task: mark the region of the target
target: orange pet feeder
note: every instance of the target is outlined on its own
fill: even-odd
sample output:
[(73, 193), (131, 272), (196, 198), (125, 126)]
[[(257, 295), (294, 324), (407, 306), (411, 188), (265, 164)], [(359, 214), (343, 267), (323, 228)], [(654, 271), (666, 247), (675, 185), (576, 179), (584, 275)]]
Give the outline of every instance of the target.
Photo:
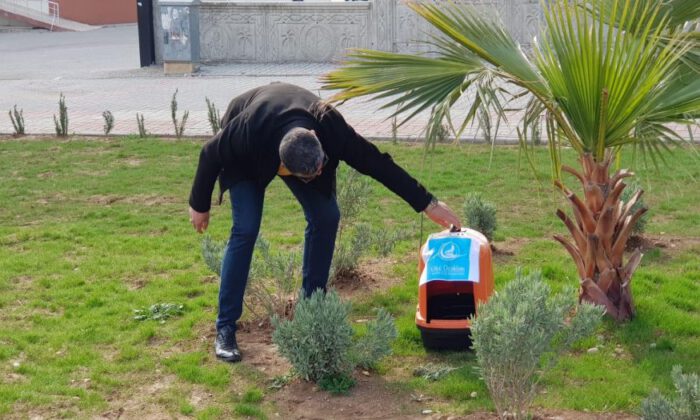
[(470, 348), (470, 317), (478, 315), (478, 303), (486, 302), (493, 293), (494, 285), (491, 248), (484, 235), (472, 229), (464, 228), (456, 231), (450, 230), (430, 235), (421, 249), (421, 256), (419, 264), (419, 296), (416, 317), (416, 325), (420, 329), (424, 347), (439, 350), (464, 350)]

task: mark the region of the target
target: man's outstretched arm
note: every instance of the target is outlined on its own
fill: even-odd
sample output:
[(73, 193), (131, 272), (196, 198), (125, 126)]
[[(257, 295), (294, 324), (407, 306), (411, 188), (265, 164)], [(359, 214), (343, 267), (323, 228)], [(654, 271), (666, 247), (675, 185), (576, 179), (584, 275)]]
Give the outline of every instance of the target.
[(217, 178), (221, 170), (222, 166), (218, 151), (218, 146), (221, 132), (206, 143), (201, 149), (198, 165), (189, 199), (189, 209), (190, 221), (197, 232), (202, 233), (207, 229), (209, 221), (209, 212), (211, 205), (211, 198)]
[(436, 223), (444, 227), (448, 228), (452, 225), (458, 228), (461, 227), (461, 222), (454, 212), (444, 203), (440, 201), (435, 197), (422, 185), (397, 164), (393, 160), (389, 154), (383, 153), (373, 144), (365, 139), (346, 123), (338, 111), (334, 109), (325, 114), (326, 121), (324, 125), (333, 132), (339, 148), (338, 153), (339, 157), (361, 173), (371, 176), (399, 196), (418, 212), (423, 212)]

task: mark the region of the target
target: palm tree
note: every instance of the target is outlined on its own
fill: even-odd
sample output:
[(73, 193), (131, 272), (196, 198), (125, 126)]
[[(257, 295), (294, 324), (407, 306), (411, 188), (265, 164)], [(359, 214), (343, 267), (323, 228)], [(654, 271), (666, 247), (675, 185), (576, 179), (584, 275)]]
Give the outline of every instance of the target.
[[(475, 8), (446, 2), (442, 4), (410, 2), (410, 7), (441, 33), (431, 40), (434, 53), (420, 56), (357, 49), (342, 67), (324, 76), (325, 88), (341, 90), (334, 98), (340, 100), (367, 95), (391, 99), (383, 107), (397, 107), (396, 115), (407, 113), (405, 121), (425, 110), (431, 110), (426, 135), (430, 143), (445, 118), (458, 137), (475, 116), (492, 114), (502, 119), (510, 99), (529, 96), (518, 132), (522, 145), (527, 148), (529, 131), (543, 123), (547, 137), (555, 183), (571, 203), (573, 218), (560, 210), (556, 212), (571, 233), (571, 239), (556, 235), (575, 261), (580, 279), (580, 299), (603, 305), (609, 315), (618, 320), (628, 320), (635, 314), (630, 285), (632, 276), (643, 255), (638, 249), (624, 262), (624, 252), (632, 227), (647, 209), (631, 210), (641, 192), (625, 204), (620, 200), (625, 178), (634, 174), (624, 169), (611, 174), (611, 164), (623, 146), (632, 146), (645, 160), (649, 156), (654, 163), (670, 145), (683, 139), (669, 123), (694, 125), (700, 116), (700, 36), (696, 25), (700, 14), (700, 3), (696, 0), (552, 0), (542, 3), (546, 25), (534, 41), (532, 53), (526, 53), (497, 20), (479, 13)], [(454, 125), (449, 112), (457, 100), (471, 88), (477, 93), (461, 124)], [(579, 154), (582, 171), (561, 165), (561, 145), (569, 146)], [(561, 182), (562, 171), (579, 179), (583, 189), (582, 199)]]

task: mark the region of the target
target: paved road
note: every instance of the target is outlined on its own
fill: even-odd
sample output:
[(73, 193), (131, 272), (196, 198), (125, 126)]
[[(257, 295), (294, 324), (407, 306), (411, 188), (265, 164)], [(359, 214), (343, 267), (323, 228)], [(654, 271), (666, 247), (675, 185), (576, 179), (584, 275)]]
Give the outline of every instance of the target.
[[(197, 74), (189, 76), (165, 76), (160, 66), (139, 68), (137, 27), (133, 25), (120, 25), (87, 32), (49, 32), (41, 30), (12, 33), (0, 33), (0, 113), (0, 133), (8, 134), (14, 131), (6, 112), (16, 104), (24, 111), (26, 131), (32, 134), (54, 134), (53, 115), (58, 113), (58, 99), (61, 92), (65, 95), (69, 118), (69, 131), (77, 134), (98, 135), (103, 133), (102, 111), (110, 110), (115, 118), (114, 134), (137, 134), (136, 112), (144, 115), (146, 129), (153, 134), (170, 135), (174, 133), (170, 112), (170, 101), (177, 88), (178, 111), (190, 110), (185, 135), (210, 135), (205, 98), (212, 100), (219, 109), (224, 109), (232, 97), (254, 87), (276, 81), (284, 81), (305, 87), (326, 98), (332, 93), (320, 90), (319, 76), (334, 68), (333, 64), (235, 64), (203, 66)], [(361, 134), (370, 137), (390, 138), (393, 134), (388, 110), (378, 110), (380, 103), (355, 100), (338, 107), (347, 119)], [(419, 138), (422, 134), (427, 114), (399, 128), (398, 135), (404, 138)], [(514, 134), (504, 129), (504, 138)]]
[[(184, 135), (208, 136), (211, 132), (207, 117), (206, 96), (220, 109), (224, 109), (232, 97), (254, 87), (276, 81), (284, 81), (305, 87), (326, 98), (332, 93), (320, 90), (319, 76), (334, 68), (333, 64), (235, 64), (204, 66), (193, 76), (165, 76), (160, 66), (139, 68), (137, 25), (119, 25), (86, 32), (50, 32), (38, 30), (0, 34), (0, 134), (12, 134), (13, 128), (7, 113), (15, 104), (24, 111), (26, 131), (31, 134), (54, 134), (53, 114), (58, 114), (58, 99), (61, 92), (65, 95), (69, 118), (69, 132), (86, 135), (99, 135), (103, 133), (103, 111), (110, 110), (116, 119), (113, 134), (137, 134), (136, 113), (143, 114), (147, 131), (160, 135), (172, 135), (174, 131), (171, 119), (170, 104), (173, 93), (178, 90), (177, 98), (180, 116), (185, 109), (190, 113)], [(338, 106), (346, 118), (362, 135), (374, 138), (390, 138), (393, 130), (388, 110), (379, 110), (380, 103), (355, 100)], [(425, 113), (398, 129), (398, 136), (416, 139), (422, 135), (427, 115)], [(516, 139), (514, 127), (505, 124), (498, 133), (502, 140)], [(479, 137), (474, 129), (465, 133), (467, 138)], [(516, 116), (509, 121), (518, 122)]]

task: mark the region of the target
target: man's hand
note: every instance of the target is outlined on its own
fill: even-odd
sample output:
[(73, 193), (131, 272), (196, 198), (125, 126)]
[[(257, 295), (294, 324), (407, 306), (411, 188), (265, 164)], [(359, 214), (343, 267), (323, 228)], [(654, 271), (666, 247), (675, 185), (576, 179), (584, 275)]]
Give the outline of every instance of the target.
[(424, 212), (427, 216), (436, 223), (446, 228), (450, 228), (451, 224), (457, 229), (461, 228), (461, 222), (457, 216), (444, 202), (438, 201), (437, 204), (430, 203)]
[(203, 233), (207, 229), (209, 221), (209, 216), (210, 216), (209, 212), (200, 213), (190, 207), (189, 209), (190, 221), (193, 226), (198, 233)]

